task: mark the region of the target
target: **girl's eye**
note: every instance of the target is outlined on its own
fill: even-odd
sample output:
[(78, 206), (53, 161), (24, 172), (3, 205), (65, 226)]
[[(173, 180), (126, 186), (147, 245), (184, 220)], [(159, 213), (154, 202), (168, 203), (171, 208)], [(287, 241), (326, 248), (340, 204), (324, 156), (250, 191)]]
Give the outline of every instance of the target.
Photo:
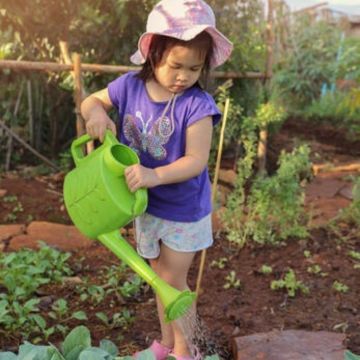
[(192, 68), (191, 71), (196, 72), (200, 71), (202, 69), (200, 68)]

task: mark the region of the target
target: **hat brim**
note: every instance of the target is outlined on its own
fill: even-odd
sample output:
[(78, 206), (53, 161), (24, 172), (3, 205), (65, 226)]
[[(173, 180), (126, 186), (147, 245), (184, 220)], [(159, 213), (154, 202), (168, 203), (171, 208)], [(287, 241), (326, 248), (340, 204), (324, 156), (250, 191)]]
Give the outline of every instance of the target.
[(197, 25), (190, 28), (182, 28), (172, 29), (171, 31), (159, 33), (146, 32), (140, 36), (138, 43), (138, 49), (130, 58), (131, 62), (137, 65), (140, 65), (144, 63), (147, 57), (153, 35), (155, 34), (167, 36), (181, 40), (188, 41), (194, 38), (203, 31), (207, 31), (213, 40), (214, 46), (212, 57), (210, 63), (210, 67), (214, 68), (224, 63), (230, 56), (233, 48), (233, 44), (219, 31), (215, 27), (207, 25)]

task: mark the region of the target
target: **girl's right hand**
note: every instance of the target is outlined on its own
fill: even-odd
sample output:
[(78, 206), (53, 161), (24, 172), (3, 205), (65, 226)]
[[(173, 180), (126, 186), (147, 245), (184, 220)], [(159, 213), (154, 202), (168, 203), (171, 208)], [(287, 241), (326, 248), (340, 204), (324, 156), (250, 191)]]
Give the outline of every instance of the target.
[(116, 128), (115, 124), (107, 114), (107, 112), (111, 109), (112, 105), (107, 89), (105, 88), (89, 96), (82, 102), (81, 107), (81, 111), (82, 115), (85, 120), (86, 124), (86, 130), (89, 135), (94, 139), (98, 139), (103, 142), (106, 130), (109, 129), (116, 135)]
[(114, 122), (104, 113), (102, 116), (97, 115), (97, 116), (90, 117), (86, 123), (86, 130), (89, 135), (94, 139), (98, 139), (102, 142), (103, 142), (105, 135), (107, 129), (111, 130), (116, 136), (116, 127)]

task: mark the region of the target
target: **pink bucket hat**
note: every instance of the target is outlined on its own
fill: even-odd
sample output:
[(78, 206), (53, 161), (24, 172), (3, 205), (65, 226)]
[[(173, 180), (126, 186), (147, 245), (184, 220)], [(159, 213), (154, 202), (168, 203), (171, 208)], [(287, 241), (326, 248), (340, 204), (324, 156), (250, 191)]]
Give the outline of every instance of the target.
[(213, 55), (210, 62), (210, 66), (214, 68), (224, 63), (229, 57), (232, 51), (233, 47), (232, 43), (219, 31), (216, 28), (215, 16), (210, 6), (201, 0), (160, 0), (149, 14), (146, 27), (146, 32), (141, 35), (138, 44), (138, 51), (132, 55), (130, 59), (134, 64), (139, 65), (144, 63), (148, 54), (152, 38), (154, 34), (163, 35), (186, 41), (189, 41), (205, 30), (211, 35), (214, 44)]

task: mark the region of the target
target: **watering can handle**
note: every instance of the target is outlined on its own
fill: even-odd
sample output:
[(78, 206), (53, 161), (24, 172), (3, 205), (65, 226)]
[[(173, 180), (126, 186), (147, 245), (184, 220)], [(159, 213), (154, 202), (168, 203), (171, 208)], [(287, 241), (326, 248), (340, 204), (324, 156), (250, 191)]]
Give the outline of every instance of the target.
[[(90, 136), (89, 134), (85, 134), (74, 140), (71, 146), (71, 153), (76, 165), (78, 165), (85, 156), (81, 148), (84, 144), (93, 140)], [(101, 146), (105, 145), (106, 146), (107, 146), (119, 143), (118, 142), (115, 135), (109, 130), (107, 130), (105, 135), (103, 144)]]
[(148, 201), (148, 197), (147, 190), (143, 188), (139, 188), (135, 193), (135, 202), (133, 208), (133, 214), (134, 216), (138, 216), (145, 212), (147, 205)]

